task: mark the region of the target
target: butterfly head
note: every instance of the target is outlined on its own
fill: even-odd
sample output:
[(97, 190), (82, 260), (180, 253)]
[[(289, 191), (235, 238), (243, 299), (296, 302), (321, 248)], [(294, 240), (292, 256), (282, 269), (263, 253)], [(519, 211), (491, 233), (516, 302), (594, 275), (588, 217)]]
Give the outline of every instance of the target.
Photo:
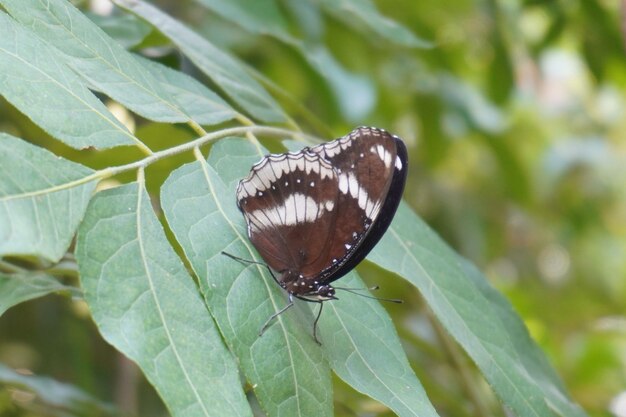
[(306, 277), (293, 271), (284, 271), (278, 281), (287, 292), (294, 295), (299, 298), (306, 299), (310, 301), (324, 301), (336, 299), (335, 294), (335, 289), (330, 285), (323, 283), (314, 277)]

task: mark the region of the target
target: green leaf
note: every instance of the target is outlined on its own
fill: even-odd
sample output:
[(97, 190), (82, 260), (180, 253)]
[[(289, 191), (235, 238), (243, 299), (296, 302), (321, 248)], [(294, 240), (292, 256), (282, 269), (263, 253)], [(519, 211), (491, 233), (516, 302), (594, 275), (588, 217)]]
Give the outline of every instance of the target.
[[(286, 312), (259, 339), (258, 331), (268, 317), (286, 304), (284, 293), (263, 268), (255, 266), (246, 268), (220, 254), (222, 250), (250, 259), (259, 259), (246, 237), (243, 219), (235, 205), (235, 184), (266, 151), (237, 138), (228, 138), (213, 145), (208, 165), (199, 163), (191, 164), (174, 173), (163, 187), (162, 206), (170, 225), (202, 283), (206, 280), (203, 290), (210, 308), (227, 341), (241, 359), (244, 372), (249, 365), (253, 369), (247, 372), (251, 383), (260, 383), (257, 392), (262, 404), (266, 403), (263, 382), (282, 369), (268, 368), (266, 362), (274, 366), (276, 361), (285, 361), (282, 367), (294, 369), (296, 377), (308, 384), (310, 363), (301, 369), (302, 361), (292, 355), (262, 351), (272, 359), (252, 356), (257, 352), (250, 348), (265, 345), (282, 346), (289, 351), (300, 344), (308, 355), (317, 355), (318, 346), (311, 344), (311, 315), (299, 316), (292, 311)], [(340, 300), (327, 303), (320, 324), (322, 346), (336, 373), (356, 389), (381, 401), (401, 416), (438, 416), (427, 399), (419, 382), (411, 370), (389, 317), (377, 302), (345, 293)], [(281, 393), (288, 398), (299, 393), (295, 382), (269, 380), (283, 387), (291, 385), (291, 390)], [(355, 274), (341, 281), (343, 286), (365, 287)], [(292, 336), (290, 332), (298, 317), (308, 323), (297, 328), (298, 332)], [(269, 415), (279, 412), (265, 406)], [(354, 323), (356, 316), (362, 321), (358, 324)], [(278, 403), (277, 398), (269, 404)], [(318, 411), (309, 415), (320, 415)]]
[(47, 377), (31, 375), (24, 375), (16, 372), (10, 368), (0, 364), (0, 385), (17, 388), (21, 390), (27, 390), (37, 395), (39, 401), (43, 403), (47, 409), (46, 411), (62, 408), (68, 413), (64, 415), (81, 416), (119, 415), (119, 412), (110, 404), (104, 403), (94, 398), (88, 394), (72, 385), (66, 384)]
[(287, 22), (282, 12), (279, 4), (274, 0), (198, 0), (196, 1), (211, 10), (225, 19), (234, 23), (246, 30), (255, 33), (264, 34), (268, 34), (288, 43), (295, 43), (300, 42), (289, 34)]
[(371, 79), (367, 77), (354, 74), (348, 71), (339, 63), (325, 46), (321, 45), (315, 46), (310, 45), (302, 49), (309, 63), (326, 79), (334, 94), (336, 100), (343, 115), (347, 120), (358, 121), (365, 117), (371, 112), (377, 101), (377, 93)]
[(256, 0), (251, 2), (247, 0), (198, 0), (200, 3), (244, 30), (256, 34), (267, 34), (294, 47), (327, 82), (332, 90), (341, 110), (348, 120), (359, 120), (372, 110), (376, 100), (376, 92), (370, 79), (349, 72), (335, 59), (327, 48), (316, 39), (307, 43), (289, 34), (285, 20), (275, 0)]
[(54, 49), (17, 23), (4, 13), (0, 11), (0, 94), (48, 133), (75, 148), (108, 148), (120, 145), (131, 145), (135, 143), (135, 139), (126, 129), (86, 87), (70, 68), (63, 64), (61, 58)]
[(152, 30), (150, 25), (134, 16), (129, 14), (114, 14), (103, 16), (95, 13), (85, 12), (86, 16), (103, 30), (106, 34), (112, 38), (124, 48), (129, 49), (136, 46), (141, 43)]
[(140, 56), (136, 56), (140, 64), (157, 79), (166, 90), (180, 105), (184, 110), (194, 120), (198, 123), (206, 125), (213, 125), (236, 118), (240, 115), (234, 110), (221, 98), (202, 84), (193, 78), (181, 72), (177, 71), (158, 63), (144, 58)]
[(49, 294), (61, 291), (67, 291), (76, 292), (76, 288), (64, 285), (52, 276), (42, 273), (34, 272), (30, 273), (6, 274), (0, 273), (0, 316), (10, 308), (22, 302), (45, 296)]
[[(389, 316), (379, 302), (338, 290), (339, 301), (326, 302), (320, 321), (320, 328), (325, 349), (333, 370), (341, 378), (355, 389), (385, 404), (399, 416), (438, 416), (419, 381), (411, 369), (396, 332)], [(337, 286), (349, 288), (363, 288), (367, 287), (354, 271), (340, 280)]]
[(235, 361), (225, 347), (192, 279), (166, 239), (164, 232), (153, 211), (146, 191), (135, 182), (124, 186), (98, 193), (90, 205), (85, 219), (79, 231), (77, 246), (77, 259), (85, 297), (100, 331), (106, 340), (138, 364), (159, 393), (173, 416), (252, 416), (241, 386)]
[(79, 11), (67, 0), (0, 0), (13, 17), (29, 28), (39, 37), (55, 47), (66, 56), (68, 64), (90, 83), (93, 88), (104, 93), (140, 115), (152, 120), (164, 122), (187, 122), (189, 118), (167, 91), (133, 56), (105, 34), (102, 30)]
[[(345, 292), (339, 295), (340, 300), (327, 303), (325, 310), (320, 319), (320, 328), (326, 353), (336, 374), (355, 389), (376, 399), (387, 406), (400, 416), (434, 416), (438, 415), (426, 396), (423, 388), (411, 369), (391, 320), (385, 310), (375, 301)], [(218, 168), (219, 172), (228, 179), (231, 189), (235, 189), (235, 183), (246, 174), (245, 169), (258, 159), (265, 152), (247, 144), (241, 144), (239, 140), (230, 140), (217, 143), (209, 158), (210, 164)], [(340, 280), (338, 285), (348, 288), (367, 288), (355, 271)], [(283, 143), (288, 150), (297, 151), (303, 147), (303, 143), (285, 139)]]
[(266, 122), (284, 122), (287, 118), (278, 104), (245, 70), (241, 63), (215, 46), (206, 39), (191, 30), (182, 24), (148, 3), (138, 0), (115, 0), (114, 3), (136, 14), (149, 22), (178, 46), (187, 57), (234, 101), (254, 117)]
[[(245, 228), (235, 206), (234, 190), (226, 185), (212, 166), (203, 161), (188, 164), (175, 171), (162, 187), (162, 206), (170, 227), (176, 236), (200, 281), (201, 288), (210, 309), (227, 343), (238, 358), (246, 377), (267, 414), (271, 416), (332, 416), (332, 403), (330, 373), (321, 351), (311, 336), (312, 317), (308, 308), (299, 305), (287, 314), (280, 315), (260, 338), (258, 332), (269, 317), (286, 305), (287, 299), (263, 267), (244, 265), (221, 254), (222, 250), (247, 259), (253, 259), (253, 250), (245, 237)], [(307, 321), (307, 326), (296, 320), (298, 316)]]
[(402, 204), (390, 229), (368, 258), (380, 266), (405, 278), (419, 289), (430, 307), (444, 326), (476, 363), (500, 399), (518, 416), (554, 416), (556, 411), (567, 417), (585, 416), (584, 412), (569, 400), (557, 377), (540, 351), (532, 341), (526, 329), (505, 298), (490, 286), (480, 272), (456, 254), (406, 206)]
[(425, 48), (432, 47), (431, 43), (419, 38), (406, 28), (394, 21), (380, 14), (375, 5), (371, 0), (322, 0), (320, 3), (321, 7), (336, 18), (360, 31), (367, 29), (386, 40), (397, 44), (401, 46)]
[(87, 180), (93, 171), (81, 165), (60, 158), (45, 150), (4, 133), (0, 133), (0, 255), (30, 255), (39, 256), (54, 262), (59, 260), (66, 251), (83, 216), (92, 193), (96, 185), (97, 179)]

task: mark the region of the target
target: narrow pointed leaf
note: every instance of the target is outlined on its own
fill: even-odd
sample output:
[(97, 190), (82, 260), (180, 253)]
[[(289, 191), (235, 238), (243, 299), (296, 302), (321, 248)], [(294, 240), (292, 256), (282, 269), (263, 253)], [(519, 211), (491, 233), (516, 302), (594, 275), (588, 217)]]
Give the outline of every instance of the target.
[(78, 235), (77, 248), (77, 259), (85, 297), (100, 331), (106, 340), (138, 364), (159, 393), (173, 416), (179, 417), (206, 416), (252, 416), (240, 384), (235, 361), (225, 347), (192, 279), (166, 239), (164, 232), (153, 211), (150, 200), (144, 188), (134, 183), (99, 193), (94, 197)]
[(206, 39), (191, 30), (179, 22), (148, 3), (138, 0), (115, 0), (114, 3), (131, 11), (149, 22), (166, 36), (205, 74), (234, 101), (253, 117), (266, 122), (276, 122), (285, 121), (286, 117), (278, 104), (266, 91), (262, 86), (251, 77), (237, 60), (215, 46)]
[(288, 30), (285, 19), (276, 1), (269, 0), (250, 2), (246, 0), (196, 0), (201, 4), (248, 32), (258, 34), (266, 34), (294, 47), (326, 81), (333, 92), (341, 110), (348, 120), (359, 120), (370, 112), (375, 103), (376, 95), (372, 82), (366, 77), (352, 73), (342, 66), (340, 62), (335, 59), (327, 48), (317, 40), (306, 42), (291, 35)]
[(193, 120), (200, 124), (207, 125), (213, 125), (236, 118), (239, 114), (227, 103), (221, 98), (202, 84), (193, 78), (181, 72), (172, 69), (156, 62), (137, 56), (140, 64), (157, 79), (170, 95)]
[(75, 73), (63, 63), (59, 53), (0, 10), (0, 94), (49, 134), (71, 146), (78, 149), (90, 147), (107, 148), (122, 145), (133, 145), (136, 140), (127, 130), (86, 87)]
[(13, 17), (29, 28), (37, 35), (65, 55), (67, 63), (89, 82), (95, 89), (104, 93), (139, 114), (152, 120), (166, 122), (187, 122), (189, 118), (167, 91), (135, 58), (132, 54), (125, 50), (71, 4), (65, 0), (0, 0), (0, 4), (4, 5)]
[(9, 308), (25, 301), (41, 297), (53, 293), (61, 291), (68, 291), (75, 292), (75, 288), (64, 285), (55, 278), (47, 274), (35, 272), (36, 273), (4, 274), (0, 272), (0, 317)]
[[(326, 303), (320, 321), (320, 328), (325, 349), (333, 370), (341, 378), (355, 389), (383, 403), (401, 417), (437, 417), (437, 413), (428, 399), (424, 390), (409, 364), (390, 317), (378, 301), (364, 298), (354, 294), (338, 291), (339, 300)], [(355, 272), (341, 279), (338, 285), (350, 288), (367, 288)]]
[(85, 15), (126, 50), (130, 49), (138, 45), (149, 35), (152, 30), (150, 25), (134, 16), (129, 14), (119, 14), (101, 15), (94, 13), (86, 12)]
[(54, 262), (59, 260), (66, 251), (83, 216), (92, 193), (97, 183), (97, 179), (87, 180), (83, 183), (73, 184), (88, 177), (94, 172), (86, 167), (60, 158), (45, 150), (9, 135), (0, 132), (0, 255), (28, 255), (39, 256)]
[(429, 42), (419, 38), (409, 30), (395, 21), (388, 18), (380, 14), (372, 0), (322, 0), (320, 4), (322, 8), (340, 20), (360, 31), (367, 29), (388, 41), (402, 46), (426, 48), (433, 45)]
[(289, 34), (287, 22), (282, 12), (279, 4), (274, 0), (258, 0), (254, 1), (244, 0), (196, 0), (196, 1), (224, 18), (251, 32), (262, 34), (268, 34), (288, 43), (297, 43), (300, 41)]
[(198, 277), (207, 303), (226, 341), (238, 357), (246, 377), (267, 414), (272, 417), (332, 416), (331, 382), (328, 366), (312, 337), (310, 325), (303, 326), (296, 318), (310, 312), (296, 308), (276, 318), (274, 322), (260, 338), (258, 332), (269, 317), (287, 304), (286, 298), (263, 267), (246, 266), (221, 254), (222, 250), (247, 259), (253, 259), (253, 252), (249, 243), (242, 239), (246, 228), (236, 216), (234, 191), (227, 187), (212, 166), (203, 161), (188, 164), (175, 171), (162, 187), (162, 206), (169, 224)]
[(569, 400), (555, 374), (539, 350), (532, 341), (522, 322), (505, 299), (487, 283), (483, 276), (455, 253), (405, 205), (401, 205), (389, 231), (368, 258), (380, 266), (405, 278), (419, 289), (433, 311), (444, 326), (476, 363), (500, 399), (518, 416), (554, 416), (556, 412), (565, 416), (586, 416), (584, 412)]

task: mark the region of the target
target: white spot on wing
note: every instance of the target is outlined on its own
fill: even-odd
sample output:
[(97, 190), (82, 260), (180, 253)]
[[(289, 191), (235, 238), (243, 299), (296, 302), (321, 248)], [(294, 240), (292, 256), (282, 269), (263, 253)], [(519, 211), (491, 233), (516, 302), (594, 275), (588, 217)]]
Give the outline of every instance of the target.
[(359, 191), (359, 185), (355, 175), (351, 172), (348, 176), (348, 186), (350, 193), (350, 194), (353, 198), (357, 198)]
[(300, 193), (295, 193), (287, 197), (281, 205), (256, 210), (246, 215), (251, 224), (258, 230), (270, 228), (280, 225), (292, 226), (299, 223), (312, 222), (316, 221), (319, 213), (325, 210), (331, 212), (334, 207), (334, 201), (329, 200), (319, 204), (311, 197)]
[(349, 189), (348, 186), (348, 175), (344, 174), (340, 175), (339, 174), (339, 178), (338, 185), (339, 189), (343, 194), (347, 194)]
[(396, 156), (395, 165), (395, 166), (398, 170), (402, 170), (403, 169), (403, 165), (401, 160), (399, 156)]

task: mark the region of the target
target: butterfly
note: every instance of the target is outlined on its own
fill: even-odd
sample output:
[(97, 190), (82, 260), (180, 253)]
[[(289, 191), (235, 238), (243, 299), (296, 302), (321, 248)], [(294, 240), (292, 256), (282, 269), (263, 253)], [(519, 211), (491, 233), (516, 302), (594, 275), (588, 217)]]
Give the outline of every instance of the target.
[(275, 280), (288, 294), (288, 304), (269, 318), (261, 330), (261, 335), (274, 318), (292, 306), (295, 298), (322, 304), (314, 323), (314, 337), (317, 342), (316, 327), (324, 301), (336, 299), (335, 290), (331, 283), (348, 273), (360, 263), (381, 239), (391, 222), (401, 200), (406, 180), (408, 159), (406, 147), (401, 139), (382, 129), (370, 127), (360, 127), (343, 137), (317, 146), (305, 148), (299, 151), (268, 155), (253, 166), (248, 176), (239, 182), (236, 193), (237, 205), (246, 220), (248, 237), (271, 271), (276, 271), (278, 275), (271, 274)]

